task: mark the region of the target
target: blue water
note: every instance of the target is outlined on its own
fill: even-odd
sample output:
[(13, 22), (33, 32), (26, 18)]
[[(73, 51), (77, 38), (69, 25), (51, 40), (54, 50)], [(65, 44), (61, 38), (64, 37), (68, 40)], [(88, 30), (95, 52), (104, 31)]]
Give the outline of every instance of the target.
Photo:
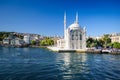
[(38, 48), (6, 48), (0, 47), (0, 80), (120, 80), (120, 55), (102, 54), (80, 53), (59, 53), (50, 51), (46, 49)]

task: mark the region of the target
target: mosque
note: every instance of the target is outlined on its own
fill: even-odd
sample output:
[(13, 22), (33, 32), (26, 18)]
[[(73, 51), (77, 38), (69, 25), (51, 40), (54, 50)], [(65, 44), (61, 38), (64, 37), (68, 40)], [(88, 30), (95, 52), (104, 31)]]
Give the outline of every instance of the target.
[(53, 48), (50, 48), (55, 51), (56, 49), (56, 51), (63, 50), (61, 51), (65, 50), (69, 50), (67, 51), (74, 50), (81, 50), (79, 51), (84, 50), (85, 52), (86, 48), (86, 28), (85, 27), (83, 28), (79, 25), (78, 18), (78, 13), (76, 13), (76, 21), (72, 24), (70, 26), (69, 25), (67, 29), (66, 24), (66, 13), (64, 13), (64, 38), (57, 40), (57, 46)]
[(85, 27), (83, 28), (79, 25), (78, 18), (78, 13), (76, 13), (76, 21), (67, 28), (66, 27), (66, 12), (64, 15), (64, 38), (63, 39), (59, 39), (57, 42), (57, 47), (65, 49), (69, 49), (67, 50), (71, 49), (75, 49), (73, 50), (78, 49), (86, 49), (86, 28)]

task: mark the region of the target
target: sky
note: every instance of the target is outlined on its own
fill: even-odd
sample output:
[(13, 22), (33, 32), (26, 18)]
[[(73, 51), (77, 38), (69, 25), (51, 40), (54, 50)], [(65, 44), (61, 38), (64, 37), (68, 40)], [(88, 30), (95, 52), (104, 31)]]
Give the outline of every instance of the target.
[(76, 12), (78, 12), (79, 18), (79, 24), (82, 29), (85, 25), (86, 26), (87, 32), (87, 36), (99, 36), (103, 34), (116, 32), (119, 33), (120, 31), (120, 0), (0, 0), (0, 31), (10, 31), (28, 33), (33, 33), (48, 36), (55, 36), (53, 35), (63, 36), (64, 32), (64, 27), (63, 23), (64, 19), (64, 12), (66, 12), (67, 20), (67, 27), (69, 27), (75, 20)]

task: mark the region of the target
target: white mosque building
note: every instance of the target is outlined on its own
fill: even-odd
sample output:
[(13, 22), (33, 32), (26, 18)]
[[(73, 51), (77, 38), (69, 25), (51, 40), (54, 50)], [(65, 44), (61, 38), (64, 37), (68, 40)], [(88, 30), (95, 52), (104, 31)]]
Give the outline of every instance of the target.
[(86, 28), (85, 27), (83, 28), (79, 25), (78, 18), (78, 13), (76, 13), (76, 21), (67, 28), (66, 25), (66, 12), (64, 15), (64, 38), (62, 39), (57, 40), (57, 47), (53, 49), (56, 50), (54, 49), (59, 50), (69, 50), (67, 51), (72, 50), (84, 50), (85, 52), (86, 48)]
[(57, 42), (57, 47), (69, 50), (70, 49), (71, 50), (72, 49), (76, 50), (77, 49), (86, 49), (86, 28), (85, 27), (83, 28), (79, 25), (78, 18), (78, 13), (76, 13), (76, 21), (67, 28), (66, 27), (66, 12), (64, 15), (64, 39), (59, 39)]

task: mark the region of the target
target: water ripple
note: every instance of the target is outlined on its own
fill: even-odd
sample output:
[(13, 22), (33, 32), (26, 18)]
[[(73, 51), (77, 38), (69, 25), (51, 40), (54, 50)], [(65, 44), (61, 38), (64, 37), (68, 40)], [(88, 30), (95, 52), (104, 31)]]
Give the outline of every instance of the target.
[(1, 48), (0, 51), (0, 80), (120, 80), (120, 67), (119, 69), (120, 63), (120, 55), (102, 54), (92, 54), (86, 53), (81, 54), (77, 53), (56, 53), (49, 51), (45, 49), (37, 48)]

